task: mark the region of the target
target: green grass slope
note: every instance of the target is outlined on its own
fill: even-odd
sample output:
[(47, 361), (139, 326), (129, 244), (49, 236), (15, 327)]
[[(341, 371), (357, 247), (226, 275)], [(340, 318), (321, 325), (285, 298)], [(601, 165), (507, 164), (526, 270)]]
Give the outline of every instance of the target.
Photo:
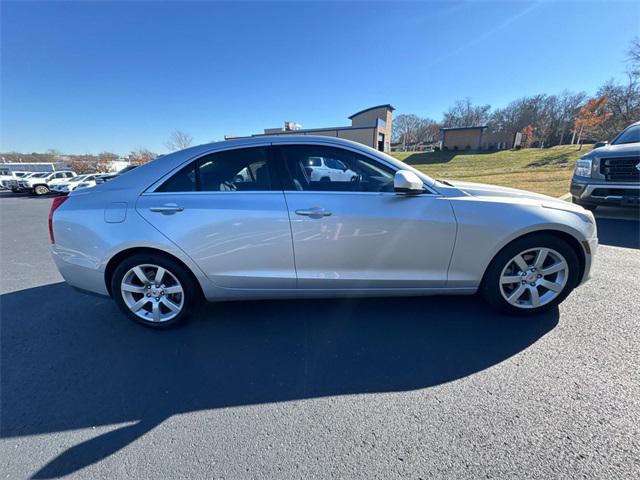
[(492, 184), (523, 189), (558, 197), (568, 192), (570, 180), (576, 160), (582, 155), (590, 151), (591, 147), (584, 145), (580, 151), (578, 146), (565, 145), (544, 149), (537, 148), (491, 152), (473, 152), (473, 153), (446, 151), (424, 153), (418, 152), (392, 152), (393, 156), (435, 178), (440, 178)]

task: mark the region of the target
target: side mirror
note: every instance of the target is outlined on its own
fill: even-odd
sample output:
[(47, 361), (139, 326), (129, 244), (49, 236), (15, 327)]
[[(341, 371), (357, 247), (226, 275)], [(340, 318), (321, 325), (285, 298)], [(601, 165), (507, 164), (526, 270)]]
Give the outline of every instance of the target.
[(594, 144), (593, 149), (599, 148), (608, 145), (609, 142), (607, 141), (599, 141)]
[(400, 170), (395, 173), (394, 180), (394, 191), (410, 194), (418, 194), (424, 192), (424, 187), (423, 183), (415, 173), (407, 170)]

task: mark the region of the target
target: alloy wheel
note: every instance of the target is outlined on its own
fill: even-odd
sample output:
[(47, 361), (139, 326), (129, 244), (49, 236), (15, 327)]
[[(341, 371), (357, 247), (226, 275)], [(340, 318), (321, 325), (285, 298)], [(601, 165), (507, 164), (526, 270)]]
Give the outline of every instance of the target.
[(558, 252), (550, 248), (538, 247), (523, 251), (508, 261), (501, 273), (499, 280), (500, 293), (507, 302), (515, 307), (523, 309), (531, 309), (540, 307), (549, 303), (559, 296), (565, 287), (569, 276), (569, 268), (566, 259)]
[(183, 309), (185, 300), (183, 287), (177, 277), (167, 269), (158, 265), (150, 264), (142, 264), (134, 267), (127, 271), (122, 280), (120, 289), (122, 297), (129, 310), (141, 319), (149, 322), (158, 323), (166, 322), (176, 317)]

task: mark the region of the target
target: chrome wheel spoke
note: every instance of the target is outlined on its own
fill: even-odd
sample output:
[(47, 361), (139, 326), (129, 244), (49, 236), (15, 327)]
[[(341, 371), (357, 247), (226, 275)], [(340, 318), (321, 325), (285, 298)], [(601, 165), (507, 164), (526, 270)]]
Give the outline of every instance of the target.
[(145, 286), (134, 285), (130, 283), (122, 283), (121, 287), (123, 291), (126, 291), (134, 293), (144, 293), (147, 291), (146, 290)]
[(515, 275), (503, 275), (501, 278), (500, 282), (503, 284), (507, 284), (520, 283), (522, 279), (521, 280), (521, 276)]
[(519, 285), (508, 297), (508, 301), (511, 303), (516, 303), (520, 298), (526, 289), (524, 285)]
[(176, 304), (164, 296), (163, 298), (161, 298), (160, 302), (173, 312), (178, 312), (180, 311), (180, 307)]
[(164, 268), (160, 267), (159, 266), (155, 274), (154, 279), (155, 284), (160, 285), (163, 278), (166, 270)]
[(563, 260), (562, 262), (558, 262), (546, 268), (541, 270), (541, 274), (545, 276), (553, 274), (565, 269), (567, 266), (566, 264)]
[(547, 257), (549, 250), (550, 249), (544, 248), (540, 248), (538, 252), (534, 263), (534, 267), (539, 270), (540, 269), (541, 269)]
[(536, 307), (540, 306), (540, 298), (539, 293), (536, 286), (533, 287), (529, 287), (530, 296), (531, 300), (531, 306)]
[(539, 285), (555, 292), (559, 292), (562, 290), (562, 286), (558, 284), (545, 279), (541, 279), (539, 283)]
[(142, 297), (142, 298), (131, 305), (129, 307), (133, 312), (137, 312), (143, 308), (150, 300), (146, 297)]
[(169, 295), (170, 294), (174, 294), (183, 293), (182, 287), (179, 285), (171, 285), (173, 286), (166, 287), (163, 289), (165, 293), (165, 294)]
[(152, 303), (152, 311), (153, 321), (155, 322), (159, 322), (161, 321), (160, 302), (156, 301)]
[(140, 281), (145, 284), (150, 283), (149, 279), (148, 278), (142, 269), (138, 266), (133, 268), (133, 271)]
[(513, 260), (521, 271), (526, 271), (529, 267), (529, 266), (522, 256), (523, 255), (517, 255)]

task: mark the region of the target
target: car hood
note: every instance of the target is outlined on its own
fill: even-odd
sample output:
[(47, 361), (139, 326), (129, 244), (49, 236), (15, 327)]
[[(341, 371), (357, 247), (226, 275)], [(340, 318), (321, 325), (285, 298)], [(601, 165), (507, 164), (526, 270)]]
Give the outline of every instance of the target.
[(553, 197), (523, 190), (507, 187), (469, 182), (448, 181), (447, 182), (451, 184), (456, 188), (471, 196), (486, 199), (492, 198), (497, 200), (506, 201), (512, 200), (515, 203), (524, 203), (554, 206), (564, 209), (564, 210), (581, 211), (582, 207)]
[(627, 144), (613, 145), (608, 145), (593, 150), (582, 156), (582, 158), (605, 157), (613, 157), (622, 155), (625, 156), (640, 155), (640, 143), (631, 143)]

